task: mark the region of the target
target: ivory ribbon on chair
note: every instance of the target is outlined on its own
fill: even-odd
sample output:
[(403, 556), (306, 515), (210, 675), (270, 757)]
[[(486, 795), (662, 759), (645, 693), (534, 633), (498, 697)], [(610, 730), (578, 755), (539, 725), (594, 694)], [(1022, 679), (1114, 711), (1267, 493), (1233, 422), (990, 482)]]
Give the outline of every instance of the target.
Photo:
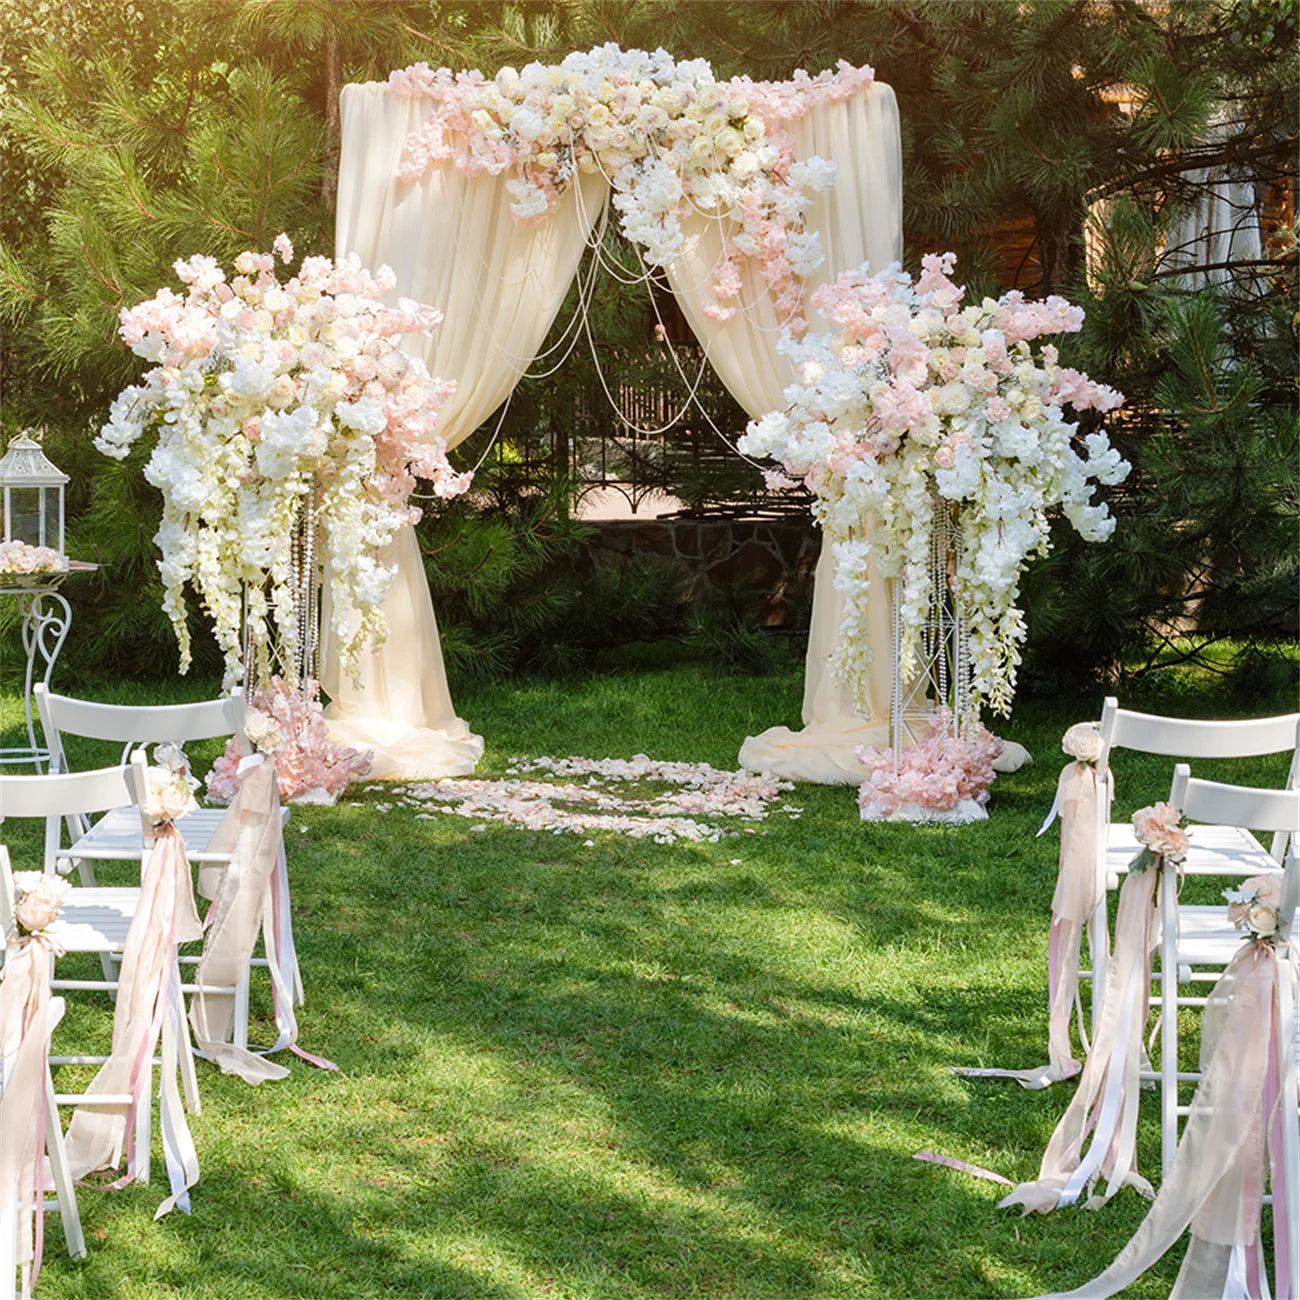
[[(125, 1145), (127, 1171), (114, 1186), (123, 1186), (136, 1178), (135, 1121), (140, 1106), (149, 1106), (152, 1060), (161, 1038), (160, 1126), (171, 1192), (154, 1215), (159, 1218), (176, 1206), (189, 1213), (189, 1189), (198, 1180), (198, 1163), (177, 1084), (178, 1050), (189, 1051), (177, 954), (178, 944), (203, 937), (194, 901), (191, 871), (182, 837), (171, 822), (159, 829), (143, 880), (139, 902), (128, 931), (120, 969), (110, 1056), (87, 1089), (88, 1097), (74, 1112), (67, 1134), (69, 1165), (73, 1178), (120, 1166)], [(94, 1094), (129, 1094), (130, 1104), (94, 1102)]]
[[(279, 795), (274, 764), (255, 754), (240, 762), (238, 791), (211, 840), (210, 849), (230, 854), (227, 866), (202, 869), (199, 892), (212, 899), (205, 922), (205, 943), (198, 969), (199, 991), (192, 1000), (190, 1017), (199, 1051), (226, 1072), (236, 1074), (252, 1085), (288, 1076), (287, 1067), (265, 1060), (266, 1055), (287, 1048), (321, 1068), (336, 1069), (333, 1064), (297, 1048), (295, 949), (293, 939)], [(234, 1023), (234, 994), (202, 992), (205, 986), (234, 986), (247, 969), (260, 930), (265, 934), (278, 1037), (272, 1048), (256, 1052), (232, 1043)]]
[(1278, 1116), (1277, 1038), (1279, 1027), (1277, 959), (1270, 944), (1245, 943), (1237, 953), (1208, 998), (1203, 1028), (1201, 1057), (1203, 1073), (1169, 1175), (1142, 1225), (1109, 1267), (1084, 1286), (1042, 1300), (1103, 1300), (1127, 1287), (1168, 1251), (1190, 1224), (1190, 1243), (1171, 1294), (1172, 1300), (1202, 1300), (1206, 1297), (1261, 1299), (1268, 1294), (1260, 1231), (1267, 1149), (1273, 1154), (1276, 1300), (1291, 1300), (1285, 1226), (1288, 1221), (1285, 1179), (1278, 1176), (1279, 1152), (1270, 1132)]
[(1025, 1212), (1047, 1213), (1059, 1206), (1073, 1204), (1101, 1178), (1107, 1179), (1106, 1193), (1089, 1196), (1089, 1209), (1105, 1203), (1124, 1185), (1131, 1185), (1146, 1197), (1154, 1194), (1150, 1185), (1136, 1170), (1136, 1131), (1144, 1029), (1148, 1011), (1152, 956), (1157, 934), (1156, 900), (1160, 870), (1149, 867), (1129, 872), (1121, 891), (1117, 916), (1114, 957), (1108, 964), (1095, 1036), (1074, 1097), (1048, 1143), (1037, 1180), (1018, 1185), (998, 1206), (1021, 1206)]
[[(1049, 947), (1048, 988), (1049, 992), (1048, 1065), (1023, 1069), (957, 1068), (953, 1072), (968, 1077), (1012, 1078), (1028, 1089), (1040, 1089), (1078, 1074), (1083, 1065), (1074, 1057), (1070, 1039), (1070, 1018), (1079, 1004), (1079, 968), (1083, 930), (1095, 914), (1098, 891), (1096, 871), (1096, 780), (1092, 765), (1076, 761), (1065, 765), (1059, 777), (1056, 797), (1043, 832), (1059, 812), (1061, 825), (1058, 876), (1053, 900)], [(1108, 946), (1107, 934), (1093, 935), (1093, 948)], [(1081, 1012), (1080, 1031), (1085, 1053), (1089, 1047)]]
[(13, 1279), (16, 1268), (31, 1266), (30, 1285), (34, 1286), (40, 1267), (43, 1232), (44, 1132), (47, 1124), (45, 1078), (49, 1031), (48, 1013), (52, 955), (47, 943), (39, 937), (26, 937), (9, 950), (0, 978), (0, 1278)]

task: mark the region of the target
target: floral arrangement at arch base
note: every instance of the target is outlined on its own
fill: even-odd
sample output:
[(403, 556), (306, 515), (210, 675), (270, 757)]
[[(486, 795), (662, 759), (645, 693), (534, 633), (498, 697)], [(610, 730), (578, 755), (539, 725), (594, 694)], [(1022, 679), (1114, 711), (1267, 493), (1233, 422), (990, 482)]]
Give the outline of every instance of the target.
[(355, 259), (304, 258), (296, 274), (282, 282), (275, 271), (275, 253), (287, 264), (294, 255), (289, 239), (279, 235), (272, 254), (241, 252), (231, 280), (213, 258), (197, 255), (174, 264), (185, 295), (164, 288), (150, 300), (122, 312), (120, 332), (135, 353), (154, 364), (141, 381), (119, 394), (95, 445), (119, 460), (146, 434), (156, 438), (144, 475), (163, 495), (163, 518), (157, 537), (165, 606), (180, 644), (182, 673), (191, 661), (184, 606), (187, 582), (198, 592), (224, 654), (227, 686), (245, 679), (244, 633), (252, 646), (255, 678), (268, 678), (273, 645), (282, 662), (298, 662), (304, 630), (295, 591), (295, 541), (308, 506), (314, 545), (332, 574), (333, 625), (345, 663), (386, 634), (380, 606), (395, 573), (380, 557), (402, 526), (420, 518), (409, 499), (418, 477), (430, 480), (435, 494), (446, 498), (467, 490), (470, 476), (454, 472), (436, 430), (438, 411), (453, 386), (431, 377), (422, 361), (400, 350), (403, 334), (430, 334), (442, 320), (439, 311), (404, 299), (391, 308), (381, 300), (396, 284), (390, 269), (371, 274)]
[[(333, 632), (345, 667), (387, 634), (380, 608), (396, 571), (383, 557), (401, 527), (416, 522), (421, 512), (409, 502), (418, 477), (430, 481), (434, 495), (447, 498), (466, 491), (471, 475), (454, 472), (436, 428), (439, 410), (454, 385), (431, 377), (423, 361), (401, 350), (403, 335), (431, 333), (442, 320), (438, 310), (404, 299), (385, 305), (396, 278), (386, 266), (372, 275), (354, 258), (304, 257), (295, 275), (280, 279), (275, 258), (288, 265), (294, 255), (288, 236), (279, 235), (270, 254), (247, 251), (236, 257), (231, 279), (212, 257), (197, 255), (174, 264), (185, 293), (163, 288), (151, 299), (121, 313), (120, 333), (135, 353), (153, 364), (141, 381), (121, 392), (95, 442), (101, 452), (122, 460), (143, 436), (155, 439), (144, 475), (163, 495), (163, 515), (158, 534), (164, 606), (177, 633), (182, 673), (190, 666), (185, 587), (197, 593), (225, 657), (225, 684), (270, 682), (273, 664), (311, 661), (311, 627), (302, 593), (322, 565), (331, 575)], [(294, 727), (294, 740), (311, 736), (303, 764), (323, 761), (323, 720), (315, 727)], [(339, 751), (325, 766), (350, 771), (364, 765), (354, 751)], [(301, 682), (302, 708), (320, 714), (313, 682)]]
[(1058, 505), (1084, 538), (1104, 542), (1115, 528), (1105, 503), (1092, 503), (1093, 483), (1116, 484), (1130, 472), (1102, 429), (1082, 436), (1066, 409), (1112, 411), (1123, 396), (1060, 364), (1056, 347), (1031, 341), (1081, 328), (1083, 312), (1058, 296), (1030, 302), (1017, 292), (964, 305), (964, 289), (950, 280), (955, 254), (924, 256), (922, 273), (915, 281), (895, 265), (876, 275), (853, 270), (813, 294), (813, 305), (839, 332), (782, 339), (781, 350), (793, 363), (798, 377), (785, 391), (787, 407), (751, 422), (739, 445), (744, 453), (778, 459), (784, 471), (768, 475), (771, 486), (793, 486), (798, 479), (815, 495), (814, 512), (832, 549), (835, 588), (844, 596), (843, 623), (832, 669), (865, 707), (866, 672), (874, 654), (866, 624), (870, 557), (898, 586), (901, 621), (899, 674), (906, 680), (936, 600), (931, 544), (941, 511), (957, 530), (949, 592), (968, 629), (975, 710), (981, 702), (1004, 715), (1010, 710), (1026, 622), (1017, 604), (1020, 577), (1030, 556), (1048, 550), (1048, 512)]

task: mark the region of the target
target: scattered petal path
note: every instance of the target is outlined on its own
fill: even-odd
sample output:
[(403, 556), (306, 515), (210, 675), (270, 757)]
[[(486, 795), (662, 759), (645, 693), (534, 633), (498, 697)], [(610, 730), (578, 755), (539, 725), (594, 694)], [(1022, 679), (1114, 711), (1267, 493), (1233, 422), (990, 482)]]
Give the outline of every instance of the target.
[(472, 831), (485, 830), (489, 822), (556, 834), (570, 833), (585, 836), (602, 831), (667, 844), (683, 840), (714, 843), (728, 837), (756, 833), (755, 825), (776, 811), (796, 820), (802, 810), (780, 800), (793, 786), (768, 774), (718, 770), (707, 764), (656, 760), (638, 754), (630, 759), (551, 758), (511, 758), (505, 779), (449, 778), (382, 787), (396, 799), (378, 806), (382, 812), (398, 807), (413, 810), (419, 820), (445, 815), (473, 819)]

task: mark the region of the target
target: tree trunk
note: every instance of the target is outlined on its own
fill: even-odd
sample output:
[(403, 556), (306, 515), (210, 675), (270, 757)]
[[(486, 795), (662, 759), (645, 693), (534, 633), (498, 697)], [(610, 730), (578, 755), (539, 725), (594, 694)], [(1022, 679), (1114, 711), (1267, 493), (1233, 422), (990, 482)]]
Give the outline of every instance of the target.
[(326, 207), (332, 209), (336, 200), (341, 142), (339, 99), (341, 88), (341, 56), (337, 33), (332, 26), (327, 29), (324, 54), (326, 66), (325, 110), (326, 143), (321, 182), (321, 198)]

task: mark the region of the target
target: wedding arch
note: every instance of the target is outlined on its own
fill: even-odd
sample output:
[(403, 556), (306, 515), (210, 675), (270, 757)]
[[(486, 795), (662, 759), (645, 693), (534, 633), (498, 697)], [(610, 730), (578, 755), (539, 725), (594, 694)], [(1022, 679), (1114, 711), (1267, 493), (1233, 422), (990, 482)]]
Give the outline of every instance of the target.
[[(614, 190), (607, 167), (578, 167), (576, 154), (546, 174), (510, 158), (511, 138), (533, 141), (547, 128), (533, 110), (565, 89), (565, 65), (605, 57), (611, 78), (636, 86), (634, 59), (658, 69), (673, 63), (662, 51), (649, 55), (606, 47), (551, 70), (532, 64), (521, 75), (505, 68), (495, 81), (416, 66), (380, 83), (345, 86), (341, 98), (342, 135), (336, 233), (337, 256), (356, 254), (364, 266), (393, 268), (398, 294), (440, 308), (446, 320), (433, 337), (409, 336), (431, 373), (458, 385), (443, 407), (438, 428), (450, 449), (470, 434), (504, 401), (538, 354), (609, 204), (653, 231), (663, 272), (708, 360), (750, 417), (785, 406), (784, 389), (797, 378), (792, 362), (776, 348), (783, 328), (805, 314), (812, 331), (829, 329), (810, 304), (815, 289), (866, 263), (878, 271), (901, 258), (901, 151), (896, 97), (865, 68), (795, 78), (788, 83), (716, 82), (703, 61), (674, 65), (674, 82), (706, 87), (704, 109), (721, 99), (748, 107), (748, 116), (709, 127), (720, 132), (761, 120), (763, 138), (783, 145), (774, 174), (786, 176), (790, 159), (834, 163), (834, 185), (804, 194), (799, 205), (803, 265), (797, 278), (775, 276), (763, 247), (762, 213), (723, 213), (698, 201), (665, 218), (663, 200), (630, 215), (626, 188)], [(432, 604), (413, 528), (400, 531), (391, 553), (397, 572), (382, 609), (389, 630), (385, 644), (361, 655), (358, 679), (343, 671), (324, 616), (321, 681), (331, 698), (330, 727), (337, 741), (375, 751), (375, 777), (467, 775), (481, 756), (483, 743), (457, 715), (448, 690)], [(828, 670), (840, 623), (840, 601), (824, 556), (817, 569), (800, 730), (777, 726), (745, 741), (739, 758), (744, 766), (804, 780), (855, 784), (863, 778), (854, 747), (889, 744), (892, 665), (884, 654), (873, 664), (864, 710)], [(518, 112), (505, 136), (474, 103), (492, 97), (494, 84), (510, 90)], [(886, 582), (879, 580), (868, 616), (876, 644), (888, 644), (890, 613)], [(451, 138), (458, 126), (472, 131), (471, 121), (491, 128), (472, 145)], [(567, 119), (574, 124), (598, 106), (578, 94)], [(449, 125), (446, 107), (454, 98), (459, 113)]]

